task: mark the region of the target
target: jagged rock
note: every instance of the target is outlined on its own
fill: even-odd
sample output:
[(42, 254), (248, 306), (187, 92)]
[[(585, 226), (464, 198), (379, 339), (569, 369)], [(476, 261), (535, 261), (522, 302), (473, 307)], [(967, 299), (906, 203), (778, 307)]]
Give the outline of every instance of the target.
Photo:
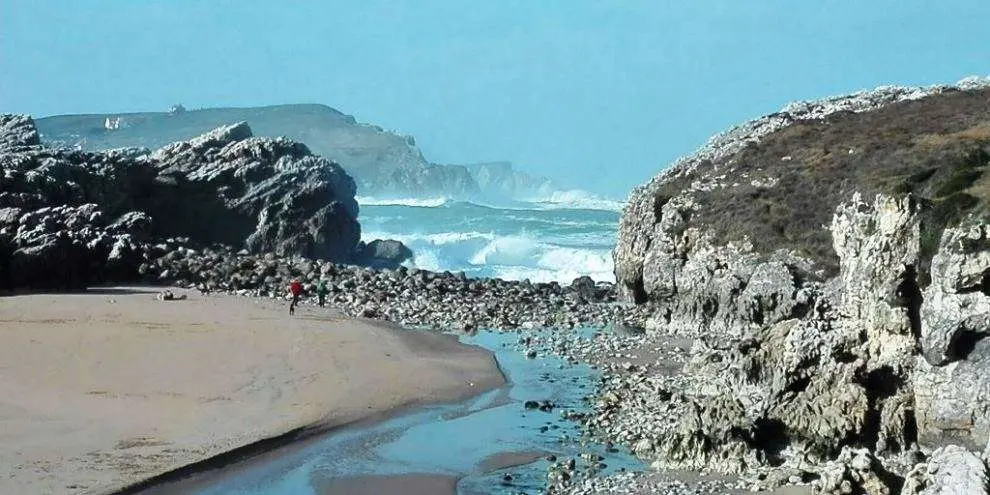
[[(357, 262), (356, 250), (360, 235), (354, 182), (336, 164), (312, 155), (304, 145), (284, 139), (254, 138), (246, 123), (225, 126), (192, 140), (174, 143), (152, 153), (142, 149), (116, 150), (98, 153), (39, 147), (32, 121), (28, 117), (6, 116), (0, 129), (4, 143), (16, 143), (0, 148), (0, 264), (4, 265), (3, 289), (24, 280), (11, 270), (32, 265), (25, 257), (36, 256), (47, 260), (70, 254), (72, 244), (95, 242), (99, 245), (98, 265), (106, 269), (106, 273), (80, 269), (75, 276), (112, 280), (135, 273), (144, 258), (142, 244), (170, 237), (185, 236), (200, 244), (220, 243), (254, 252), (270, 252), (282, 255), (301, 255), (341, 262)], [(63, 283), (38, 276), (32, 280), (30, 287), (58, 286)], [(88, 205), (96, 205), (100, 218), (83, 218)], [(57, 236), (49, 230), (52, 223), (62, 222), (67, 231)], [(52, 207), (76, 208), (78, 213), (50, 212)], [(68, 285), (75, 287), (87, 283), (76, 279)], [(28, 214), (37, 211), (45, 212), (40, 218)]]
[(7, 242), (8, 255), (0, 259), (0, 283), (5, 287), (80, 289), (90, 283), (125, 275), (134, 277), (141, 254), (141, 248), (132, 241), (132, 235), (125, 225), (106, 226), (104, 213), (91, 203), (78, 206), (47, 207), (23, 214), (18, 221), (17, 231)]
[(0, 152), (7, 151), (13, 151), (28, 147), (40, 145), (40, 139), (33, 120), (29, 116), (21, 115), (0, 114)]
[(945, 229), (939, 248), (931, 263), (931, 283), (924, 293), (924, 301), (921, 307), (922, 328), (921, 343), (924, 356), (931, 365), (939, 365), (965, 358), (975, 342), (990, 333), (990, 238), (988, 234), (989, 225), (970, 219), (958, 228)]
[[(910, 463), (882, 464), (923, 447), (953, 442), (981, 451), (990, 439), (990, 369), (983, 363), (990, 358), (990, 289), (990, 243), (983, 217), (956, 227), (961, 217), (986, 213), (988, 196), (960, 176), (980, 178), (987, 165), (986, 138), (969, 138), (987, 122), (990, 79), (949, 87), (889, 88), (821, 101), (789, 105), (781, 112), (752, 121), (714, 138), (693, 156), (682, 159), (631, 194), (621, 218), (614, 256), (618, 294), (651, 311), (646, 340), (694, 333), (696, 340), (679, 378), (650, 377), (651, 386), (641, 386), (633, 375), (598, 398), (598, 414), (588, 426), (620, 437), (660, 468), (708, 468), (728, 472), (751, 472), (767, 465), (794, 475), (762, 477), (758, 485), (766, 487), (832, 463), (832, 471), (822, 473), (825, 491), (894, 493)], [(943, 241), (929, 268), (933, 239)], [(889, 140), (894, 130), (904, 141)], [(911, 144), (927, 138), (924, 148)]]
[(951, 445), (936, 450), (931, 454), (926, 462), (916, 465), (906, 477), (901, 495), (935, 495), (968, 494), (978, 495), (988, 493), (988, 480), (986, 467), (981, 459), (961, 446)]
[(352, 260), (360, 235), (356, 219), (358, 208), (354, 197), (356, 186), (337, 164), (311, 154), (305, 145), (282, 138), (255, 138), (244, 122), (220, 128), (187, 142), (174, 143), (155, 152), (150, 158), (161, 175), (189, 185), (180, 201), (173, 201), (171, 205), (185, 226), (174, 225), (174, 231), (195, 231), (195, 237), (202, 242), (221, 242), (237, 246), (242, 245), (253, 252), (271, 252), (342, 261)]
[(983, 338), (990, 332), (990, 297), (985, 293), (987, 276), (990, 271), (990, 242), (987, 238), (988, 225), (972, 217), (958, 228), (946, 229), (931, 265), (931, 283), (925, 291), (921, 312), (922, 329), (920, 339), (924, 358), (917, 358), (917, 370), (914, 377), (914, 388), (919, 436), (924, 443), (934, 445), (956, 442), (979, 450), (990, 442), (990, 343)]
[[(803, 459), (816, 464), (837, 458), (845, 447), (867, 445), (878, 453), (901, 452), (915, 442), (911, 373), (915, 346), (911, 315), (917, 311), (918, 299), (904, 294), (916, 289), (913, 268), (918, 263), (919, 225), (918, 206), (911, 200), (880, 197), (868, 204), (857, 195), (837, 209), (830, 227), (839, 259), (839, 275), (826, 285), (812, 280), (806, 263), (792, 255), (759, 256), (746, 246), (715, 247), (701, 236), (686, 245), (675, 272), (676, 292), (655, 302), (666, 317), (653, 331), (681, 328), (686, 321), (702, 330), (683, 369), (688, 383), (679, 394), (659, 402), (670, 422), (643, 433), (652, 449), (643, 449), (659, 468), (712, 468), (728, 472), (743, 472), (766, 464), (777, 465), (800, 451)], [(837, 473), (837, 487), (850, 478), (859, 485), (871, 485), (868, 475)]]
[[(671, 290), (683, 286), (675, 271), (686, 259), (683, 252), (699, 237), (711, 237), (713, 246), (750, 242), (763, 256), (780, 249), (801, 251), (814, 259), (813, 272), (827, 275), (835, 268), (825, 232), (820, 227), (835, 208), (858, 189), (871, 197), (874, 193), (895, 194), (910, 190), (919, 195), (951, 185), (952, 172), (925, 176), (935, 182), (922, 188), (915, 182), (898, 184), (898, 176), (925, 172), (933, 161), (954, 167), (940, 155), (897, 169), (896, 165), (882, 169), (894, 174), (889, 178), (868, 175), (879, 167), (870, 157), (900, 157), (897, 146), (881, 134), (860, 133), (859, 128), (873, 129), (876, 119), (894, 126), (898, 135), (959, 132), (981, 121), (990, 81), (961, 80), (957, 87), (906, 88), (888, 87), (818, 101), (793, 103), (776, 113), (750, 121), (716, 136), (692, 155), (678, 160), (647, 183), (633, 190), (620, 218), (616, 247), (613, 252), (617, 284), (624, 299), (640, 302), (668, 299)], [(836, 154), (832, 142), (852, 140), (842, 129), (863, 138), (869, 153), (849, 147)], [(969, 109), (973, 114), (956, 123), (951, 118), (962, 111), (945, 111), (942, 107)], [(978, 163), (979, 145), (962, 138), (958, 147), (971, 150)], [(928, 127), (897, 127), (902, 121), (914, 123), (924, 121)], [(692, 235), (684, 235), (692, 226), (699, 229)], [(918, 147), (904, 152), (920, 154)]]
[(863, 493), (871, 495), (888, 495), (894, 493), (897, 485), (895, 479), (874, 456), (868, 449), (853, 449), (846, 446), (834, 461), (829, 461), (819, 471), (820, 479), (815, 482), (815, 486), (820, 493), (839, 495), (844, 494)]

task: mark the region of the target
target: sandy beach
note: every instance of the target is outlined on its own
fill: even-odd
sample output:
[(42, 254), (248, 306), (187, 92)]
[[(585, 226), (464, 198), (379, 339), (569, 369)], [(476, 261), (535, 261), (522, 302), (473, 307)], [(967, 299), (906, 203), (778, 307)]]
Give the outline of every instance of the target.
[(248, 444), (303, 428), (313, 433), (406, 405), (454, 400), (501, 385), (504, 380), (489, 352), (457, 343), (453, 337), (402, 330), (385, 324), (347, 318), (313, 307), (302, 307), (290, 318), (281, 302), (174, 290), (189, 297), (183, 301), (157, 301), (155, 289), (120, 288), (65, 295), (41, 294), (0, 297), (0, 493), (105, 493)]

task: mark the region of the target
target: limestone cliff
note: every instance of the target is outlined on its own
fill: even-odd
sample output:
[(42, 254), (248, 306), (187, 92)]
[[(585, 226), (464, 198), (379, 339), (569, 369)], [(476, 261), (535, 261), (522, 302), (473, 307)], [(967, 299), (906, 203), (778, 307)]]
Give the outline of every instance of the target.
[(971, 79), (952, 87), (888, 88), (820, 101), (793, 104), (778, 113), (745, 124), (715, 138), (695, 155), (681, 160), (632, 194), (621, 219), (615, 257), (616, 277), (625, 298), (653, 308), (647, 329), (653, 334), (688, 332), (698, 336), (685, 369), (688, 386), (672, 396), (645, 397), (653, 422), (617, 411), (608, 429), (622, 431), (640, 453), (662, 467), (704, 468), (740, 472), (774, 468), (762, 478), (766, 484), (814, 480), (821, 492), (936, 493), (938, 484), (957, 482), (986, 491), (985, 448), (990, 440), (990, 348), (983, 337), (990, 333), (990, 243), (987, 239), (990, 193), (990, 83)]

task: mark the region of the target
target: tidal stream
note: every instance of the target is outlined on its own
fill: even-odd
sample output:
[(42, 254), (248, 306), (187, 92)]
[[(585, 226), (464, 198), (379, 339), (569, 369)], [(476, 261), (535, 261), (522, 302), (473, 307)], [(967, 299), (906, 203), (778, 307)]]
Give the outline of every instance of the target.
[[(625, 451), (607, 451), (602, 445), (582, 442), (578, 423), (563, 418), (561, 411), (589, 411), (584, 397), (593, 394), (599, 376), (596, 371), (583, 364), (569, 364), (555, 357), (527, 358), (518, 348), (518, 334), (483, 331), (474, 336), (461, 337), (463, 342), (483, 347), (493, 352), (507, 380), (506, 386), (459, 403), (419, 407), (376, 424), (342, 428), (293, 452), (260, 461), (245, 461), (245, 466), (228, 468), (198, 484), (193, 492), (202, 495), (284, 495), (341, 493), (350, 480), (366, 485), (364, 480), (385, 479), (395, 480), (408, 476), (407, 486), (395, 493), (415, 493), (416, 476), (431, 475), (456, 482), (456, 494), (537, 494), (544, 488), (550, 455), (560, 459), (572, 457), (582, 466), (581, 453), (603, 456), (603, 475), (620, 469), (637, 470), (645, 467)], [(552, 409), (526, 408), (527, 401), (552, 403)]]

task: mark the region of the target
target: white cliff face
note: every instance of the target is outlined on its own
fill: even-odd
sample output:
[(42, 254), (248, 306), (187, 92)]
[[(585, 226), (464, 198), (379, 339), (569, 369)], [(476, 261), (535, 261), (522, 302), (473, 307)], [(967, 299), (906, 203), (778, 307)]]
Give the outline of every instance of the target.
[(920, 234), (918, 209), (911, 198), (889, 198), (878, 196), (872, 204), (864, 203), (857, 193), (850, 203), (838, 207), (831, 227), (834, 248), (840, 259), (840, 273), (837, 281), (841, 289), (837, 310), (841, 319), (865, 332), (873, 369), (885, 366), (897, 369), (908, 364), (916, 346), (912, 328), (910, 301), (902, 286), (916, 287), (916, 267), (919, 261)]
[(931, 267), (932, 283), (925, 291), (921, 314), (923, 324), (922, 343), (925, 357), (931, 365), (941, 365), (963, 357), (967, 343), (990, 333), (990, 260), (990, 232), (986, 225), (971, 221), (957, 228), (948, 229), (944, 232), (938, 253), (933, 258)]
[(919, 429), (922, 439), (934, 444), (957, 441), (976, 449), (983, 449), (990, 441), (990, 342), (984, 339), (990, 332), (990, 297), (987, 293), (987, 277), (990, 272), (990, 225), (971, 218), (958, 227), (947, 229), (943, 234), (939, 249), (931, 263), (932, 284), (924, 291), (924, 301), (921, 307), (922, 325), (920, 339), (922, 355), (918, 357), (914, 386)]
[[(800, 458), (820, 462), (834, 458), (844, 446), (867, 446), (873, 452), (900, 452), (914, 443), (910, 372), (916, 346), (911, 315), (918, 298), (903, 297), (904, 286), (914, 287), (914, 267), (918, 263), (919, 223), (916, 205), (908, 199), (878, 197), (867, 204), (858, 195), (837, 209), (830, 229), (840, 261), (840, 274), (828, 284), (815, 283), (802, 276), (808, 265), (797, 256), (780, 253), (762, 257), (746, 246), (716, 246), (692, 229), (657, 237), (645, 255), (644, 290), (655, 298), (654, 326), (672, 331), (694, 325), (701, 335), (684, 370), (691, 385), (678, 400), (655, 405), (673, 420), (660, 427), (641, 432), (636, 448), (650, 454), (658, 468), (700, 468), (716, 464), (726, 471), (741, 471), (800, 451)], [(675, 232), (679, 206), (667, 203), (659, 224)]]

